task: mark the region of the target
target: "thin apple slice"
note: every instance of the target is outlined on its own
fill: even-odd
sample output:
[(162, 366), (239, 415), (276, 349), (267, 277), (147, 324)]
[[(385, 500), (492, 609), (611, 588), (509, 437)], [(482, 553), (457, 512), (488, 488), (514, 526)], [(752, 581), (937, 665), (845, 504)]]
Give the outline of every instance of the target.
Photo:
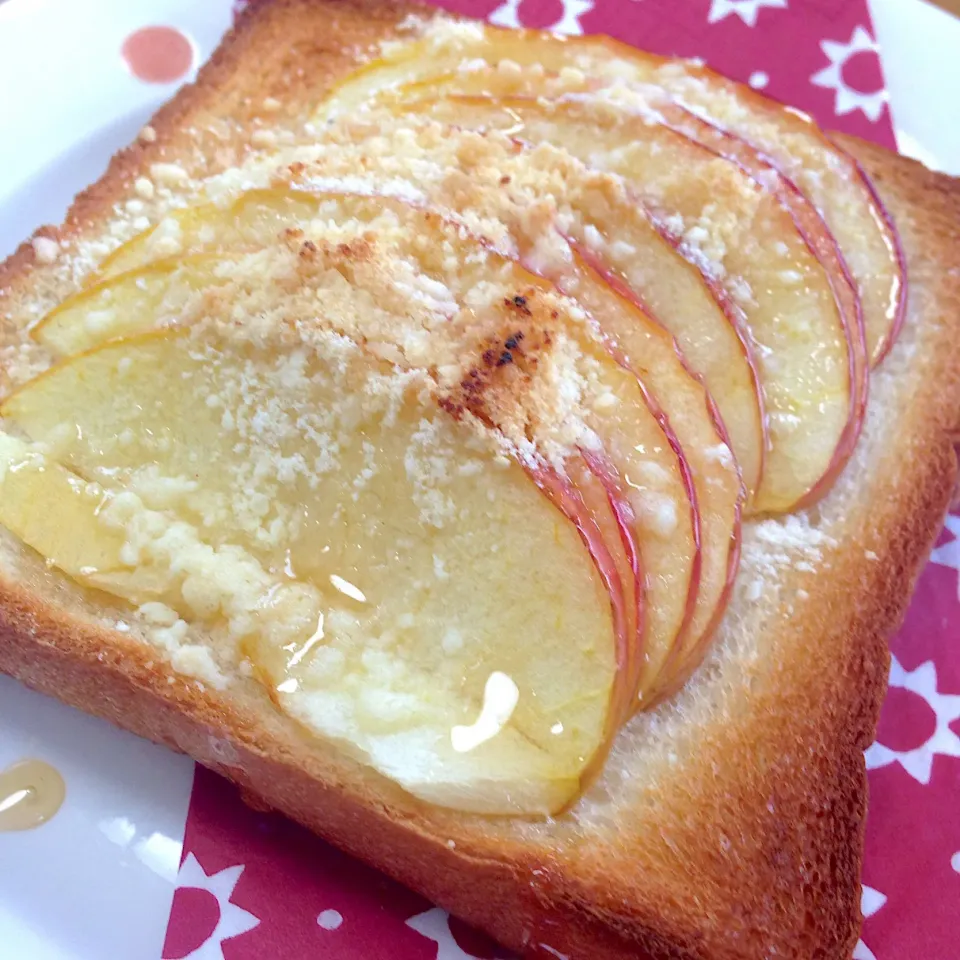
[(150, 263), (146, 266), (110, 277), (69, 297), (42, 318), (31, 331), (32, 337), (56, 355), (64, 356), (88, 350), (108, 340), (126, 338), (168, 323), (182, 322), (186, 316), (195, 313), (197, 302), (206, 290), (230, 281), (218, 273), (220, 258), (195, 255), (187, 257), (172, 257)]
[[(737, 295), (759, 353), (771, 438), (761, 486), (754, 500), (753, 511), (777, 512), (796, 508), (821, 496), (849, 458), (862, 424), (867, 378), (859, 375), (864, 346), (834, 298), (829, 278), (785, 211), (775, 199), (733, 165), (677, 132), (615, 109), (566, 101), (550, 102), (521, 98), (500, 101), (482, 97), (456, 97), (410, 104), (408, 109), (472, 127), (508, 130), (527, 141), (553, 143), (587, 163), (598, 164), (624, 177), (652, 207), (661, 210), (664, 224), (685, 253)], [(686, 352), (696, 345), (682, 328), (673, 331)]]
[[(623, 535), (635, 537), (637, 560), (627, 544), (627, 554), (644, 575), (646, 605), (642, 622), (642, 661), (634, 710), (646, 706), (645, 697), (695, 624), (703, 581), (703, 544), (701, 512), (697, 488), (683, 447), (671, 423), (629, 363), (607, 342), (591, 343), (583, 336), (579, 346), (602, 386), (585, 421), (601, 440), (600, 451), (584, 450), (589, 469), (603, 482)], [(708, 596), (703, 603), (710, 604), (713, 598)]]
[[(202, 249), (211, 252), (216, 250), (211, 231), (221, 224), (230, 224), (232, 248), (240, 249), (269, 233), (275, 239), (290, 223), (316, 216), (317, 205), (307, 194), (284, 191), (274, 197), (270, 190), (244, 192), (239, 199), (227, 204), (210, 203), (187, 207), (170, 214), (154, 227), (136, 236), (122, 245), (105, 259), (90, 280), (90, 285), (99, 284), (105, 279), (136, 270), (156, 261), (163, 261)], [(260, 204), (260, 197), (271, 198), (271, 202)]]
[[(211, 538), (203, 567), (184, 554), (181, 594), (171, 603), (188, 622), (228, 616), (282, 708), (322, 736), (332, 737), (425, 800), (490, 813), (542, 813), (557, 810), (577, 793), (582, 770), (609, 739), (608, 716), (619, 700), (618, 676), (628, 638), (612, 612), (624, 608), (615, 567), (596, 525), (571, 486), (562, 497), (544, 497), (518, 462), (502, 456), (502, 445), (444, 415), (423, 392), (423, 381), (379, 365), (333, 336), (329, 354), (286, 355), (241, 341), (206, 343), (198, 332), (164, 331), (128, 341), (116, 341), (64, 363), (7, 402), (4, 413), (48, 443), (57, 456), (171, 516), (179, 543), (189, 529)], [(266, 574), (246, 608), (260, 611), (244, 624), (221, 604), (232, 566), (214, 561), (242, 546)], [(519, 699), (489, 731), (477, 722), (492, 698), (513, 686)], [(171, 536), (165, 531), (137, 547), (144, 557)], [(207, 528), (200, 514), (211, 505), (222, 509)], [(297, 577), (282, 591), (273, 583), (285, 570)], [(65, 411), (73, 441), (59, 435)], [(318, 473), (315, 464), (326, 456), (329, 469)], [(250, 467), (260, 471), (252, 491)]]
[[(550, 382), (563, 377), (571, 386), (579, 380), (585, 432), (581, 448), (588, 468), (604, 485), (624, 540), (631, 565), (642, 570), (645, 589), (641, 671), (634, 709), (644, 705), (643, 694), (651, 689), (694, 615), (700, 582), (701, 556), (700, 516), (695, 487), (683, 451), (671, 427), (635, 373), (589, 328), (557, 315), (558, 302), (532, 284), (523, 293), (523, 311), (530, 311), (527, 323), (507, 306), (501, 336), (480, 341), (470, 375), (451, 389), (444, 406), (456, 417), (470, 415), (510, 433), (516, 398), (525, 394), (531, 377), (543, 375)], [(545, 345), (561, 344), (564, 334), (577, 356), (575, 375), (553, 357)], [(533, 393), (529, 406), (532, 412), (542, 408), (546, 399)]]
[(620, 364), (634, 372), (649, 392), (648, 403), (661, 411), (689, 467), (700, 515), (701, 565), (696, 605), (670, 655), (656, 679), (655, 688), (665, 687), (673, 670), (694, 669), (708, 648), (708, 642), (727, 604), (739, 562), (740, 520), (744, 490), (726, 431), (710, 394), (687, 368), (674, 338), (644, 312), (629, 289), (607, 270), (595, 255), (575, 245), (573, 267), (559, 283), (561, 289), (572, 287), (578, 301), (593, 315)]
[(105, 497), (104, 490), (50, 461), (37, 446), (0, 432), (0, 523), (49, 562), (79, 582), (100, 587), (97, 576), (130, 569), (120, 560), (125, 538), (123, 532), (107, 528), (98, 516)]
[[(619, 729), (635, 712), (644, 669), (644, 660), (638, 638), (644, 634), (646, 594), (645, 579), (640, 561), (635, 514), (617, 481), (616, 471), (611, 465), (602, 476), (592, 468), (587, 456), (573, 456), (565, 463), (563, 476), (545, 462), (524, 465), (528, 475), (553, 504), (577, 529), (611, 598), (611, 608), (616, 640), (617, 675), (606, 724), (605, 744), (592, 758), (581, 779), (589, 779), (594, 771), (600, 767)], [(594, 457), (605, 459), (601, 452)]]
[(434, 36), (395, 46), (386, 56), (365, 66), (344, 80), (320, 107), (320, 117), (342, 116), (390, 88), (443, 75), (467, 76), (484, 63), (497, 67), (506, 79), (527, 71), (540, 84), (545, 73), (560, 74), (566, 87), (624, 84), (663, 91), (695, 112), (743, 139), (772, 161), (777, 170), (798, 184), (826, 221), (850, 267), (863, 304), (868, 351), (874, 365), (882, 359), (894, 341), (906, 311), (906, 263), (895, 226), (865, 174), (853, 158), (829, 139), (808, 117), (693, 62), (680, 62), (646, 53), (605, 36), (567, 38), (530, 30), (508, 30), (479, 25), (470, 33)]

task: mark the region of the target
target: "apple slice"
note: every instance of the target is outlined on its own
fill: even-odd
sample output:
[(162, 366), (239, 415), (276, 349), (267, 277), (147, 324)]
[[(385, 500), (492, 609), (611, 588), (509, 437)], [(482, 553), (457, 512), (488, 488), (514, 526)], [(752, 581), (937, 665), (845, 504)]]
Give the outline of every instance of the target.
[[(638, 519), (626, 493), (626, 486), (618, 471), (602, 450), (583, 451), (565, 465), (570, 487), (580, 498), (596, 524), (604, 544), (608, 545), (622, 589), (625, 607), (623, 619), (627, 624), (628, 642), (623, 649), (619, 664), (622, 694), (618, 710), (611, 711), (610, 722), (618, 730), (637, 710), (645, 669), (643, 646), (646, 630), (646, 580), (637, 532)], [(538, 483), (546, 492), (559, 488), (553, 474), (540, 472), (547, 482)], [(563, 501), (555, 496), (553, 501), (563, 510)]]
[[(595, 395), (586, 423), (602, 441), (600, 450), (584, 449), (587, 466), (603, 483), (623, 537), (628, 540), (632, 530), (636, 546), (625, 545), (632, 564), (642, 569), (646, 600), (642, 622), (642, 662), (634, 710), (645, 706), (645, 696), (695, 625), (697, 611), (715, 599), (708, 594), (701, 605), (703, 557), (702, 515), (695, 484), (685, 450), (671, 423), (634, 369), (609, 341), (591, 342), (581, 333), (580, 348), (602, 389)], [(729, 541), (732, 522), (723, 535)], [(719, 553), (724, 560), (723, 542)]]
[[(526, 464), (527, 473), (542, 492), (577, 529), (611, 598), (611, 608), (617, 644), (617, 676), (606, 726), (606, 743), (593, 757), (581, 778), (586, 780), (600, 767), (618, 730), (635, 712), (645, 664), (642, 647), (637, 638), (644, 636), (646, 591), (636, 532), (636, 518), (613, 466), (608, 464), (602, 453), (595, 453), (591, 461), (586, 455), (576, 456), (566, 462), (564, 476), (545, 463)], [(601, 475), (591, 464), (602, 460), (606, 468)]]
[[(562, 303), (532, 284), (521, 294), (527, 321), (505, 306), (501, 337), (479, 341), (469, 376), (453, 386), (443, 405), (456, 417), (469, 415), (511, 434), (518, 401), (530, 409), (534, 425), (537, 411), (556, 402), (550, 393), (528, 392), (531, 379), (541, 376), (546, 383), (567, 382), (562, 393), (578, 388), (585, 432), (580, 444), (588, 469), (600, 480), (609, 497), (632, 567), (642, 569), (646, 596), (643, 614), (641, 696), (653, 685), (693, 617), (700, 585), (701, 553), (700, 514), (689, 466), (671, 425), (631, 368), (588, 326), (563, 316), (557, 308)], [(573, 347), (576, 374), (568, 368), (569, 347)], [(523, 432), (538, 436), (537, 426), (524, 424)]]
[(0, 432), (0, 523), (30, 547), (78, 582), (100, 587), (98, 577), (129, 569), (120, 559), (125, 538), (122, 532), (105, 527), (98, 517), (105, 498), (104, 490), (50, 461), (37, 446)]
[(740, 521), (744, 490), (724, 425), (713, 401), (697, 377), (687, 369), (675, 339), (645, 313), (629, 289), (589, 251), (574, 244), (574, 265), (559, 282), (560, 289), (571, 288), (577, 299), (596, 319), (612, 353), (625, 368), (632, 370), (649, 392), (647, 402), (664, 416), (667, 429), (682, 450), (684, 461), (689, 467), (700, 519), (701, 565), (696, 605), (656, 680), (656, 688), (665, 684), (673, 668), (696, 667), (708, 647), (708, 641), (726, 606), (739, 563)]
[(194, 314), (205, 290), (226, 283), (230, 279), (217, 275), (221, 258), (195, 255), (187, 257), (170, 257), (104, 280), (69, 297), (46, 315), (31, 331), (32, 337), (56, 355), (63, 356), (88, 350), (108, 340), (126, 338), (167, 323), (182, 322), (186, 316)]
[[(661, 427), (682, 468), (689, 499), (697, 506), (694, 531), (701, 548), (693, 578), (697, 585), (696, 599), (690, 594), (683, 624), (665, 661), (654, 655), (639, 690), (645, 698), (653, 685), (663, 683), (664, 665), (683, 664), (692, 650), (706, 650), (701, 641), (712, 633), (729, 596), (739, 559), (740, 514), (744, 490), (725, 429), (710, 395), (685, 365), (675, 339), (645, 313), (630, 290), (605, 268), (597, 256), (573, 242), (571, 258), (556, 256), (553, 262), (563, 265), (543, 274), (590, 313), (605, 351), (637, 381), (647, 407)], [(584, 452), (589, 468), (603, 483), (623, 532), (636, 524), (635, 508), (623, 494), (630, 485), (646, 482), (662, 468), (650, 461), (619, 475), (611, 459)], [(544, 243), (543, 229), (518, 238), (521, 261), (536, 267), (536, 250)], [(648, 566), (650, 545), (638, 542), (635, 552), (626, 533), (623, 542), (633, 563)], [(625, 445), (612, 438), (608, 429), (596, 427), (609, 451), (637, 445), (635, 436)]]
[[(609, 715), (622, 700), (618, 685), (627, 645), (617, 571), (597, 526), (569, 482), (553, 479), (546, 464), (521, 465), (502, 454), (502, 444), (444, 415), (423, 392), (423, 379), (393, 372), (333, 336), (328, 353), (285, 354), (240, 341), (208, 343), (196, 332), (164, 331), (127, 341), (117, 341), (61, 364), (7, 401), (4, 414), (46, 441), (57, 456), (170, 518), (169, 525), (135, 544), (142, 560), (172, 542), (210, 544), (176, 553), (181, 592), (169, 602), (189, 622), (227, 619), (284, 710), (323, 736), (331, 737), (418, 796), (446, 805), (490, 813), (554, 812), (576, 795), (583, 770), (610, 738)], [(237, 550), (256, 561), (262, 574), (234, 582)], [(239, 617), (236, 605), (246, 583), (251, 590)], [(71, 439), (60, 435), (65, 411)]]
[[(663, 222), (684, 253), (738, 296), (759, 352), (771, 440), (760, 489), (754, 498), (753, 511), (778, 512), (796, 508), (819, 497), (849, 458), (862, 424), (867, 379), (859, 375), (864, 345), (835, 301), (830, 281), (785, 210), (772, 197), (730, 163), (678, 133), (613, 108), (569, 101), (549, 102), (520, 98), (500, 101), (482, 97), (456, 97), (410, 104), (409, 110), (477, 128), (507, 129), (533, 143), (548, 142), (563, 148), (585, 162), (599, 164), (625, 178), (650, 205), (663, 211)], [(697, 346), (682, 328), (673, 331), (686, 351)]]
[(341, 83), (319, 109), (320, 118), (346, 115), (382, 92), (398, 86), (445, 75), (468, 76), (484, 63), (497, 67), (504, 78), (516, 80), (524, 72), (542, 86), (545, 73), (559, 74), (567, 88), (580, 89), (611, 83), (657, 89), (750, 144), (771, 161), (778, 171), (797, 183), (826, 221), (849, 265), (863, 304), (868, 350), (873, 363), (878, 363), (893, 344), (906, 312), (906, 263), (895, 226), (873, 187), (854, 159), (824, 135), (809, 118), (697, 63), (676, 61), (646, 53), (611, 38), (599, 36), (568, 38), (531, 30), (510, 30), (478, 25), (471, 35), (441, 37), (429, 34), (423, 39), (395, 46), (386, 57), (366, 65)]
[[(317, 204), (308, 194), (285, 191), (257, 190), (241, 194), (240, 198), (229, 204), (210, 203), (187, 207), (170, 214), (154, 227), (132, 238), (107, 256), (88, 282), (91, 286), (113, 277), (136, 270), (156, 261), (163, 261), (202, 249), (209, 252), (217, 251), (211, 232), (220, 224), (230, 224), (232, 249), (241, 249), (268, 234), (275, 239), (289, 224), (316, 216)], [(261, 198), (270, 201), (261, 204)]]

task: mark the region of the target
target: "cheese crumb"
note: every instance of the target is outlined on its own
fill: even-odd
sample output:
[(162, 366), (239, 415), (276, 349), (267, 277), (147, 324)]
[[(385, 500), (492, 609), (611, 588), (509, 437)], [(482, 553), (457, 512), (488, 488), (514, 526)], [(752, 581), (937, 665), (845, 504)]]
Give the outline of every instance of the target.
[(138, 612), (143, 619), (151, 625), (169, 627), (178, 621), (179, 617), (176, 611), (165, 604), (156, 601), (144, 603), (138, 608)]
[(277, 142), (277, 136), (272, 130), (266, 129), (256, 129), (251, 137), (251, 144), (257, 148), (269, 148), (275, 146)]
[(441, 642), (442, 648), (445, 654), (450, 655), (460, 651), (463, 647), (464, 643), (464, 639), (462, 633), (457, 629), (453, 627), (449, 627), (446, 631)]
[(734, 460), (728, 445), (721, 443), (714, 446), (707, 448), (704, 452), (705, 457), (708, 462), (719, 462), (724, 468), (730, 468), (734, 466)]
[(619, 401), (616, 395), (611, 392), (603, 392), (593, 401), (593, 408), (599, 412), (609, 411), (616, 407)]
[(189, 181), (189, 177), (186, 171), (182, 167), (177, 164), (171, 163), (153, 163), (150, 168), (151, 175), (154, 181), (161, 185), (173, 188), (185, 186)]
[(205, 682), (216, 689), (221, 690), (228, 686), (228, 680), (215, 661), (210, 651), (207, 647), (195, 644), (186, 644), (175, 650), (171, 656), (171, 664), (176, 671), (188, 675)]
[(53, 264), (57, 259), (60, 252), (60, 247), (58, 243), (50, 238), (41, 236), (33, 239), (32, 244), (34, 252), (37, 262), (44, 264)]
[(155, 192), (155, 188), (153, 182), (149, 179), (145, 177), (140, 177), (134, 183), (134, 191), (138, 196), (144, 200), (150, 200), (154, 198)]
[(655, 535), (664, 538), (671, 536), (676, 530), (678, 525), (678, 516), (675, 502), (668, 496), (649, 493), (644, 493), (640, 500), (640, 513), (642, 521)]

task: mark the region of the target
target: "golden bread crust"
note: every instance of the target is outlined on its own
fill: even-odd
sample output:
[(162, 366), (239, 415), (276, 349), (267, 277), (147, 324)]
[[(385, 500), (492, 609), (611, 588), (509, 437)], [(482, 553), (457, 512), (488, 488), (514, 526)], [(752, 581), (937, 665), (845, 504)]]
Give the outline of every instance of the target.
[[(859, 927), (859, 873), (866, 794), (863, 752), (872, 739), (889, 666), (885, 638), (897, 625), (953, 492), (957, 466), (953, 444), (960, 422), (960, 184), (875, 147), (841, 138), (868, 170), (902, 231), (911, 277), (908, 331), (875, 381), (876, 405), (855, 465), (855, 490), (844, 480), (811, 519), (831, 531), (817, 574), (789, 571), (784, 580), (804, 602), (795, 609), (775, 599), (759, 614), (727, 629), (723, 650), (739, 650), (739, 635), (764, 638), (755, 657), (729, 652), (710, 662), (675, 702), (624, 730), (604, 776), (580, 807), (547, 824), (477, 817), (426, 807), (378, 775), (304, 735), (252, 684), (218, 693), (172, 671), (155, 648), (103, 625), (114, 601), (81, 593), (8, 538), (0, 542), (0, 670), (45, 693), (192, 756), (356, 856), (378, 867), (519, 951), (548, 956), (540, 944), (576, 958), (669, 957), (850, 957)], [(236, 164), (246, 154), (251, 133), (262, 124), (302, 124), (321, 95), (415, 8), (371, 0), (273, 0), (245, 14), (197, 79), (154, 117), (155, 142), (140, 142), (117, 154), (103, 178), (77, 198), (62, 228), (43, 228), (38, 234), (70, 242), (97, 236), (154, 162), (175, 162), (197, 179)], [(0, 267), (0, 346), (22, 342), (29, 303), (63, 299), (78, 280), (37, 261), (28, 241)], [(284, 104), (280, 113), (265, 115), (259, 105), (270, 96)]]

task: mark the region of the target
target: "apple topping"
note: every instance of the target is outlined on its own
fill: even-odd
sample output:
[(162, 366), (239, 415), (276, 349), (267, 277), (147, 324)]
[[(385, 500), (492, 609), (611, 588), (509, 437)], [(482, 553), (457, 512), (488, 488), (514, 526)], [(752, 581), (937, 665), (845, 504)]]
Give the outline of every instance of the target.
[[(369, 247), (359, 264), (341, 251), (356, 248), (358, 236), (327, 253), (341, 255), (336, 267), (349, 276), (352, 299), (326, 319), (341, 332), (379, 344), (388, 338), (402, 348), (394, 359), (405, 366), (414, 363), (398, 327), (410, 330), (410, 314), (386, 318), (352, 308), (357, 294), (366, 290), (382, 307), (398, 285), (397, 266), (412, 257), (450, 303), (443, 327), (423, 330), (430, 335), (431, 355), (417, 358), (440, 364), (452, 391), (444, 401), (455, 416), (467, 411), (521, 444), (532, 430), (544, 449), (550, 449), (551, 436), (538, 436), (539, 407), (560, 407), (557, 397), (518, 396), (540, 361), (536, 347), (561, 335), (578, 350), (577, 368), (559, 376), (585, 379), (596, 398), (585, 405), (582, 436), (569, 442), (601, 447), (620, 479), (611, 495), (639, 567), (630, 588), (638, 606), (647, 594), (643, 623), (633, 627), (648, 691), (681, 636), (703, 629), (723, 595), (740, 487), (732, 461), (711, 463), (699, 483), (712, 507), (725, 500), (725, 507), (710, 511), (711, 589), (695, 608), (700, 584), (701, 523), (694, 480), (679, 440), (651, 394), (623, 356), (618, 358), (613, 340), (604, 341), (602, 314), (598, 323), (581, 306), (596, 306), (604, 313), (621, 301), (605, 299), (603, 279), (585, 277), (583, 286), (598, 288), (595, 304), (575, 305), (551, 291), (551, 287), (429, 212), (394, 202), (389, 205), (395, 229), (379, 237), (379, 248), (396, 248), (391, 256), (376, 256)], [(357, 222), (359, 234), (368, 234), (369, 224), (385, 223), (385, 198), (310, 195), (303, 200), (329, 213), (336, 209), (339, 223)], [(707, 400), (681, 366), (669, 340), (659, 352), (668, 364), (660, 378), (683, 377), (698, 397), (689, 415), (713, 430)], [(30, 393), (48, 386), (43, 377), (6, 403), (6, 414), (28, 430), (39, 430)], [(205, 224), (203, 250), (226, 248), (237, 235), (230, 210)], [(295, 209), (301, 200), (275, 191), (241, 198), (231, 209)], [(285, 320), (307, 319), (318, 302), (313, 290), (304, 298), (280, 300)], [(463, 352), (464, 337), (478, 344), (475, 365), (458, 368), (451, 362)], [(266, 226), (260, 244), (276, 244), (276, 222), (262, 211), (256, 221)], [(647, 351), (626, 320), (630, 343), (638, 351)], [(322, 257), (319, 241), (304, 240), (311, 254)], [(707, 489), (707, 478), (724, 477), (716, 492)], [(484, 386), (482, 410), (475, 405), (478, 385)], [(715, 431), (707, 450), (723, 444)], [(523, 413), (526, 405), (537, 415), (532, 421)], [(110, 425), (120, 435), (122, 423)]]
[(169, 257), (106, 279), (69, 297), (44, 317), (30, 332), (34, 338), (57, 355), (64, 356), (85, 351), (105, 341), (124, 338), (167, 324), (179, 323), (203, 310), (209, 303), (209, 291), (229, 282), (230, 277), (217, 274), (222, 262), (217, 258), (199, 255), (190, 257)]
[(41, 449), (32, 444), (0, 432), (0, 521), (26, 544), (46, 558), (50, 564), (63, 570), (76, 580), (97, 586), (97, 577), (112, 575), (127, 568), (121, 559), (125, 539), (121, 531), (107, 529), (98, 519), (98, 509), (103, 502), (105, 494), (102, 488), (49, 461)]
[(343, 116), (387, 90), (411, 83), (422, 89), (443, 78), (479, 85), (474, 75), (495, 68), (499, 84), (527, 85), (538, 96), (597, 89), (604, 86), (626, 88), (633, 96), (675, 103), (704, 118), (769, 159), (776, 170), (794, 182), (813, 205), (837, 242), (863, 305), (868, 355), (876, 365), (890, 348), (903, 321), (906, 299), (905, 262), (897, 232), (887, 211), (856, 161), (835, 144), (807, 117), (701, 65), (659, 57), (603, 36), (568, 38), (530, 30), (509, 30), (483, 25), (467, 36), (439, 37), (429, 34), (421, 39), (395, 46), (344, 80), (318, 110), (321, 119)]
[[(341, 741), (414, 794), (438, 803), (494, 813), (544, 813), (558, 809), (576, 793), (582, 770), (609, 738), (608, 715), (618, 702), (618, 678), (627, 638), (613, 611), (624, 609), (616, 567), (593, 519), (568, 479), (555, 479), (568, 493), (543, 496), (555, 469), (536, 459), (521, 464), (500, 438), (444, 414), (421, 375), (392, 372), (333, 334), (291, 353), (244, 340), (210, 341), (199, 328), (114, 342), (59, 365), (6, 401), (2, 414), (84, 479), (79, 495), (67, 480), (45, 501), (46, 540), (16, 518), (26, 509), (7, 482), (20, 473), (6, 469), (2, 521), (73, 575), (81, 565), (58, 557), (56, 533), (68, 515), (90, 521), (84, 563), (138, 570), (162, 565), (164, 542), (194, 543), (172, 567), (159, 598), (190, 623), (224, 621), (283, 709), (319, 734)], [(150, 531), (127, 516), (128, 542), (94, 519), (103, 491), (136, 501), (167, 525)], [(224, 595), (240, 586), (221, 582), (240, 570), (251, 599), (244, 607)], [(107, 577), (97, 583), (136, 603), (145, 595)], [(510, 710), (502, 709), (505, 677), (516, 690)], [(82, 510), (68, 505), (75, 496), (86, 497)]]
[[(607, 105), (516, 98), (506, 101), (483, 97), (460, 97), (411, 105), (412, 112), (423, 111), (458, 124), (506, 130), (533, 143), (547, 142), (622, 176), (658, 214), (668, 233), (684, 254), (725, 287), (745, 315), (751, 337), (755, 341), (768, 416), (770, 441), (762, 480), (753, 502), (754, 512), (782, 512), (818, 497), (850, 456), (862, 423), (866, 384), (863, 340), (838, 306), (830, 280), (783, 206), (738, 168), (675, 131), (645, 121)], [(685, 351), (692, 345), (683, 328), (673, 330)]]

